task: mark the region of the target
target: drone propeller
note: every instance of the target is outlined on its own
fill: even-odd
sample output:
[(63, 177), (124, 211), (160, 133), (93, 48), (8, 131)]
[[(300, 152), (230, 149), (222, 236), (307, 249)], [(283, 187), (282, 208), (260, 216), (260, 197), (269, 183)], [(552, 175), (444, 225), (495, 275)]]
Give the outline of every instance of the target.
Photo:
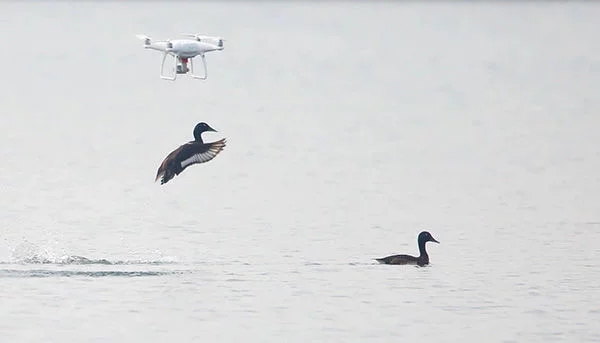
[(203, 35), (193, 34), (182, 33), (181, 35), (191, 37), (196, 39), (199, 41), (204, 40), (202, 39), (207, 39), (219, 41), (225, 41), (224, 39), (220, 37)]
[(141, 40), (143, 40), (145, 45), (149, 45), (151, 41), (151, 38), (145, 35), (140, 34), (136, 34), (136, 37)]

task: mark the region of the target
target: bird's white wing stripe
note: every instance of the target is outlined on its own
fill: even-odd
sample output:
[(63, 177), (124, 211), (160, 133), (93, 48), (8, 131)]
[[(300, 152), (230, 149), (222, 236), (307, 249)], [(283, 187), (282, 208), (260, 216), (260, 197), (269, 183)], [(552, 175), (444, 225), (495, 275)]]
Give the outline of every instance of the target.
[(220, 150), (218, 146), (212, 146), (208, 151), (201, 153), (193, 155), (187, 159), (182, 161), (181, 163), (181, 167), (184, 168), (192, 164), (197, 163), (203, 163), (208, 161), (212, 159), (218, 154)]

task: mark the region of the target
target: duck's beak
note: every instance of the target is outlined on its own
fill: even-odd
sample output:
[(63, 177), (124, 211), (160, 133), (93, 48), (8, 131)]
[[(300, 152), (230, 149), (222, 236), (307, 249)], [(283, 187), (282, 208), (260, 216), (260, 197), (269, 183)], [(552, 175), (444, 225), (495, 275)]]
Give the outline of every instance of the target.
[(431, 240), (431, 241), (439, 244), (441, 243), (432, 237)]

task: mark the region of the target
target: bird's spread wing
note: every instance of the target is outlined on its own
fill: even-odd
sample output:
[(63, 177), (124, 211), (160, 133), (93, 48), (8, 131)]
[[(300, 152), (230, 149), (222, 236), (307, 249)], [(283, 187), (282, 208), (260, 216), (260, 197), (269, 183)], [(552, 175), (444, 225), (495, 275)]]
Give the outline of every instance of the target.
[(181, 166), (182, 170), (186, 168), (191, 165), (199, 163), (204, 163), (209, 161), (215, 158), (224, 148), (226, 144), (226, 139), (224, 138), (220, 140), (212, 143), (204, 144), (200, 146), (191, 146), (186, 152), (185, 157), (182, 153), (181, 160)]
[(167, 155), (159, 167), (157, 173), (155, 180), (156, 181), (162, 176), (163, 176), (168, 169), (178, 174), (190, 165), (207, 162), (216, 157), (224, 148), (226, 144), (226, 139), (224, 138), (215, 142), (205, 144), (192, 141), (182, 145)]

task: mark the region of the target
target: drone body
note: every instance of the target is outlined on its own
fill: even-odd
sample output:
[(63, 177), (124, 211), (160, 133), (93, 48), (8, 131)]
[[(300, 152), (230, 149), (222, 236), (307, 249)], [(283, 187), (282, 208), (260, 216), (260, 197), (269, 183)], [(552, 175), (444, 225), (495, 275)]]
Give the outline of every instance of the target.
[[(203, 36), (199, 35), (185, 34), (194, 38), (192, 39), (183, 39), (171, 40), (153, 41), (150, 37), (143, 35), (135, 35), (140, 39), (144, 41), (144, 48), (159, 51), (163, 53), (160, 76), (162, 79), (174, 81), (177, 77), (177, 74), (185, 74), (190, 71), (191, 76), (195, 78), (205, 80), (207, 77), (207, 69), (205, 55), (207, 52), (224, 50), (223, 39), (219, 37)], [(175, 58), (175, 66), (173, 76), (166, 75), (164, 72), (164, 66), (166, 58), (169, 54)], [(200, 76), (194, 73), (194, 68), (192, 59), (199, 55), (202, 59), (204, 70), (204, 75)], [(190, 68), (188, 68), (188, 61), (190, 64)]]

